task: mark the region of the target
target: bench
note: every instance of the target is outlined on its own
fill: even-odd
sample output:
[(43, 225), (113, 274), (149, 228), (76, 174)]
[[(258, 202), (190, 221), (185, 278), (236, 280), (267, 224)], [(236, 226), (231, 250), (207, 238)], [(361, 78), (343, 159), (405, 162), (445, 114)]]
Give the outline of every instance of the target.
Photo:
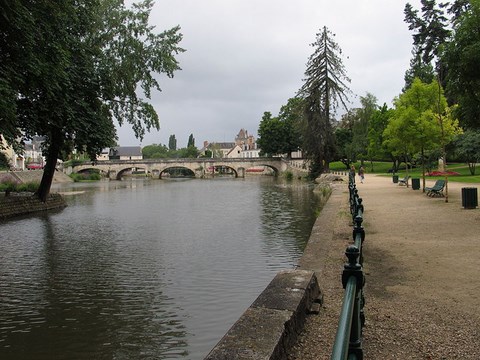
[(408, 187), (408, 181), (410, 177), (408, 174), (407, 177), (406, 175), (403, 179), (399, 179), (398, 184), (401, 185), (407, 185)]
[(445, 180), (437, 180), (434, 185), (433, 187), (426, 187), (425, 189), (427, 196), (433, 197), (437, 196), (444, 197), (443, 190), (445, 186)]

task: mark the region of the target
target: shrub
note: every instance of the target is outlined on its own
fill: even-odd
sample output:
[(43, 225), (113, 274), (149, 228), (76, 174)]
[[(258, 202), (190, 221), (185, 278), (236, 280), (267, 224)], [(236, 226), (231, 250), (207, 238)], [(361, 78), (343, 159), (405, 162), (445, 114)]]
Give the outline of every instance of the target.
[(284, 178), (289, 181), (293, 180), (294, 175), (293, 174), (291, 171), (286, 171), (284, 174)]

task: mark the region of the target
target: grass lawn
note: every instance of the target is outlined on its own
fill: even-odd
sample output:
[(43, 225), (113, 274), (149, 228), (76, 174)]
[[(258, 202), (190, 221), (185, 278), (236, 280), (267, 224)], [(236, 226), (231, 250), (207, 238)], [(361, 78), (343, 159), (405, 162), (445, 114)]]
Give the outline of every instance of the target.
[[(466, 183), (480, 183), (480, 165), (475, 175), (471, 175), (467, 163), (452, 163), (447, 166), (447, 170), (459, 173), (460, 175), (448, 175), (448, 181), (452, 181)], [(367, 174), (372, 173), (391, 177), (393, 175), (387, 171), (392, 168), (392, 162), (373, 162), (373, 170), (370, 162), (365, 162), (365, 170)], [(344, 164), (340, 162), (334, 162), (330, 164), (330, 171), (347, 171), (347, 170)], [(409, 170), (409, 175), (415, 178), (417, 177), (422, 178), (422, 170), (420, 166)], [(426, 175), (426, 179), (430, 179), (434, 180), (439, 179), (444, 179), (446, 176), (430, 176)], [(396, 174), (402, 179), (406, 174), (406, 170), (402, 170)], [(354, 164), (356, 169), (358, 170), (360, 166), (359, 162)]]

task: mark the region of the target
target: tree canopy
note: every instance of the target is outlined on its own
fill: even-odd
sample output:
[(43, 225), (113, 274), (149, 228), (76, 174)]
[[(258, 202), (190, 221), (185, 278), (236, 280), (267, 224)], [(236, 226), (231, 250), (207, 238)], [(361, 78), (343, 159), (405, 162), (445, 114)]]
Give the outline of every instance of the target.
[(448, 67), (446, 90), (450, 97), (456, 101), (459, 105), (460, 116), (463, 120), (464, 125), (471, 128), (480, 128), (480, 72), (479, 68), (480, 60), (480, 37), (478, 32), (480, 27), (480, 0), (472, 0), (470, 8), (462, 13), (457, 19), (454, 25), (454, 34), (452, 40), (446, 45), (443, 58)]
[(144, 0), (127, 9), (122, 0), (99, 0), (83, 2), (69, 1), (37, 2), (15, 0), (0, 2), (0, 13), (2, 17), (0, 32), (1, 75), (0, 80), (1, 107), (0, 114), (1, 124), (0, 131), (10, 144), (21, 145), (17, 138), (21, 134), (22, 141), (37, 135), (45, 136), (44, 153), (47, 159), (38, 195), (44, 202), (49, 192), (58, 157), (63, 152), (68, 153), (74, 149), (88, 153), (93, 160), (104, 147), (112, 146), (116, 138), (115, 119), (120, 124), (127, 123), (131, 125), (136, 136), (142, 139), (146, 131), (159, 127), (158, 115), (149, 101), (152, 90), (161, 90), (155, 74), (163, 73), (170, 77), (180, 68), (175, 55), (183, 51), (178, 45), (182, 38), (178, 26), (157, 34), (148, 22), (154, 0)]
[(452, 141), (455, 135), (461, 132), (457, 120), (453, 118), (451, 110), (448, 106), (442, 89), (437, 81), (433, 81), (429, 84), (422, 83), (420, 79), (415, 79), (410, 88), (403, 93), (394, 101), (395, 109), (391, 118), (384, 132), (384, 144), (396, 155), (404, 156), (406, 164), (414, 154), (421, 152), (423, 160), (425, 158), (424, 154), (426, 150), (442, 149), (444, 159), (445, 157), (444, 150), (446, 144)]

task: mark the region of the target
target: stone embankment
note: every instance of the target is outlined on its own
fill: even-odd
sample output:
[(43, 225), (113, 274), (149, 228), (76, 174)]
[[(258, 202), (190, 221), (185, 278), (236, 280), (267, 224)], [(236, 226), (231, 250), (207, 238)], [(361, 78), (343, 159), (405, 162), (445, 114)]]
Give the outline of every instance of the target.
[[(7, 196), (0, 195), (0, 220), (2, 220), (32, 213), (64, 208), (67, 206), (63, 198), (60, 194), (50, 194), (45, 203), (40, 201), (30, 193), (11, 193)], [(2, 173), (2, 180), (18, 183), (40, 183), (43, 172), (42, 170), (33, 170), (29, 171), (11, 171)], [(65, 182), (69, 182), (74, 181), (69, 177), (63, 173), (56, 171), (53, 181), (54, 183)]]
[(50, 194), (46, 202), (44, 203), (30, 193), (23, 193), (21, 194), (12, 194), (0, 198), (0, 220), (37, 212), (41, 212), (63, 208), (67, 206), (65, 201), (61, 195), (56, 193)]

